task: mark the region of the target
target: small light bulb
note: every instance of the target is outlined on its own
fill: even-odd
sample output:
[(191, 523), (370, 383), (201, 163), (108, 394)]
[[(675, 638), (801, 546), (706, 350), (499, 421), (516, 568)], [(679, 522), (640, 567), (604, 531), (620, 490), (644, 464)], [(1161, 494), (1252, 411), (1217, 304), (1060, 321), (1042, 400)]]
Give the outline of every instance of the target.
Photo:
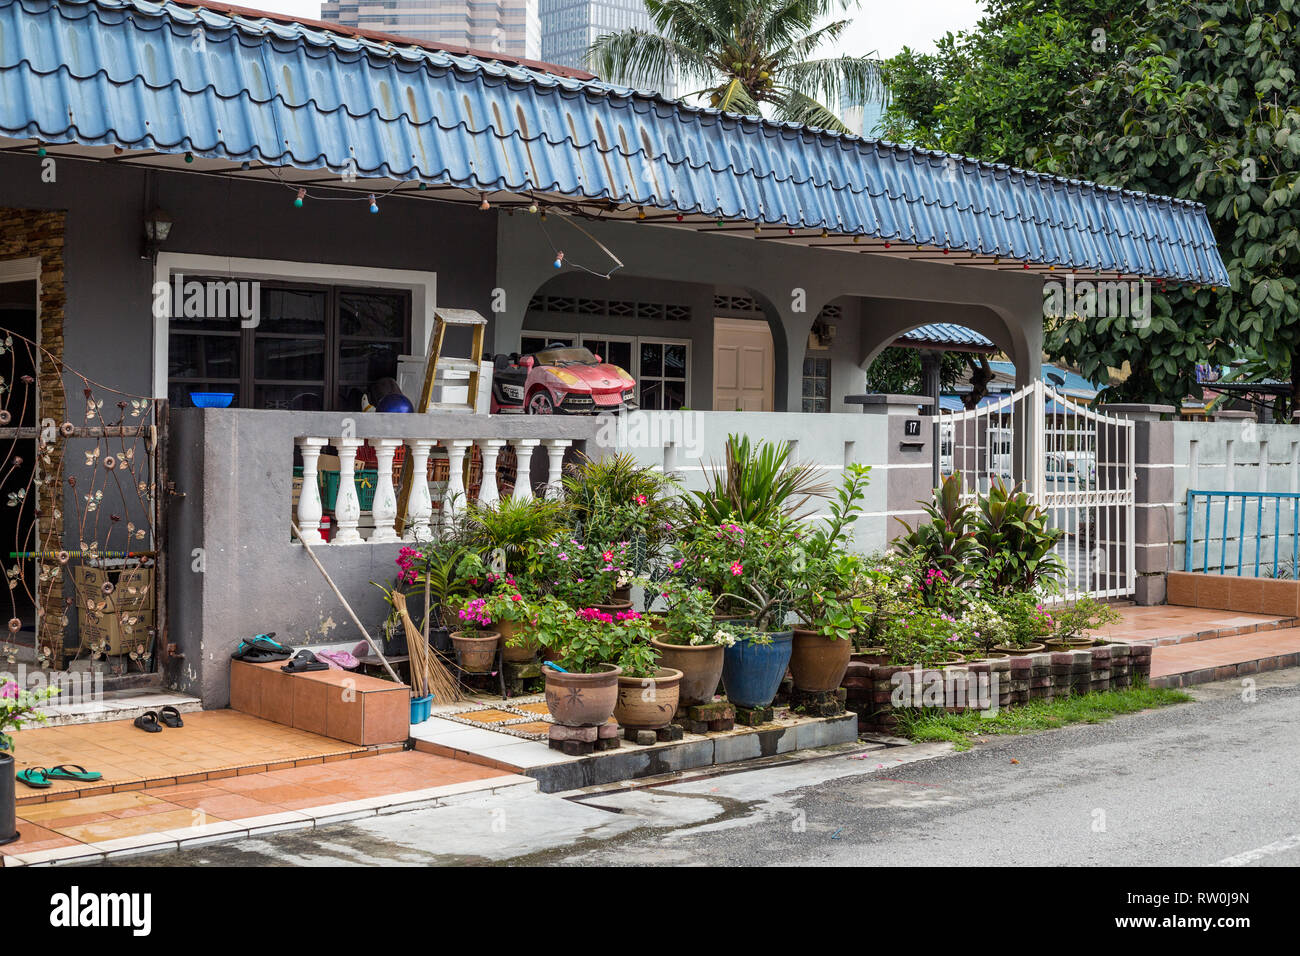
[(306, 194), (306, 190), (303, 188), (299, 188), (293, 205), (297, 208), (301, 208), (303, 207)]
[(539, 210), (538, 204), (535, 202), (531, 202), (528, 208), (528, 212), (532, 214), (537, 214)]
[(485, 194), (481, 194), (481, 201), (478, 208), (482, 211), (486, 211), (490, 210), (491, 206)]
[(563, 265), (564, 255), (563, 251), (559, 251), (556, 256), (552, 266), (556, 269), (560, 269)]
[(184, 161), (187, 163), (194, 163), (194, 157), (192, 153), (187, 151), (184, 156)]
[(369, 194), (369, 213), (376, 214), (380, 211), (374, 194)]

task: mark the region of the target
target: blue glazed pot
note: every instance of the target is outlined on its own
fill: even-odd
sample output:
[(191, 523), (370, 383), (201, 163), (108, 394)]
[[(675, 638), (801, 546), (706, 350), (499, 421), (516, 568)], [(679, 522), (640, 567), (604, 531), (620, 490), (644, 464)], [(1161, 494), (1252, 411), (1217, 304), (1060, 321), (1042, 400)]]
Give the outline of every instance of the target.
[(771, 643), (757, 644), (746, 641), (739, 642), (725, 650), (722, 678), (727, 698), (735, 705), (748, 708), (766, 707), (774, 698), (786, 673), (792, 650), (793, 631), (770, 633)]

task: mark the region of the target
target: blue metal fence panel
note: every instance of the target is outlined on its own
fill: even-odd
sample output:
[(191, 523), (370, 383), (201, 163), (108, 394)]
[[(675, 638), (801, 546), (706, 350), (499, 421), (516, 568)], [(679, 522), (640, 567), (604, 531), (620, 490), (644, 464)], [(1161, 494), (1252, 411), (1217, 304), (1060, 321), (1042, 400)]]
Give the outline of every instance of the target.
[(1215, 284), (1229, 281), (1202, 205), (1059, 178), (919, 149), (683, 105), (652, 94), (424, 48), (401, 47), (305, 26), (144, 0), (0, 0), (0, 134), (16, 138), (193, 153), (200, 156), (514, 192), (537, 191), (801, 228), (817, 228), (1060, 266)]
[[(1212, 551), (1218, 554), (1218, 574), (1228, 574), (1234, 567), (1236, 576), (1242, 576), (1249, 567), (1252, 576), (1300, 578), (1300, 493), (1257, 491), (1214, 491), (1189, 489), (1187, 493), (1184, 538), (1184, 571), (1210, 573), (1213, 565)], [(1203, 518), (1200, 565), (1196, 565), (1197, 513), (1203, 502)], [(1235, 503), (1239, 507), (1235, 543), (1230, 537), (1230, 514)], [(1216, 532), (1212, 528), (1216, 500), (1222, 507), (1222, 521)], [(1283, 538), (1290, 538), (1289, 557), (1285, 564), (1282, 548)], [(1230, 568), (1227, 557), (1235, 544), (1236, 562)], [(1265, 546), (1271, 540), (1272, 562), (1267, 563)], [(1254, 525), (1248, 526), (1248, 515), (1253, 501)], [(1248, 548), (1253, 549), (1253, 562)]]

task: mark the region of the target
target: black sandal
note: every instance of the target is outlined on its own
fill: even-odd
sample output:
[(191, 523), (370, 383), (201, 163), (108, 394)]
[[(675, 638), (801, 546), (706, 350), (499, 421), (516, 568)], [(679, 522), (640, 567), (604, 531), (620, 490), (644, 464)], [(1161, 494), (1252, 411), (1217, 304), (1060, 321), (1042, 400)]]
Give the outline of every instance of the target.
[(185, 726), (180, 713), (174, 706), (166, 705), (159, 710), (158, 715), (161, 720), (167, 727), (174, 728), (179, 728)]
[(280, 668), (284, 673), (298, 673), (329, 670), (328, 665), (318, 659), (314, 653), (307, 649), (303, 649), (298, 651), (294, 658)]
[(152, 711), (149, 711), (137, 717), (133, 722), (135, 727), (150, 733), (159, 733), (162, 729), (158, 722), (158, 714)]

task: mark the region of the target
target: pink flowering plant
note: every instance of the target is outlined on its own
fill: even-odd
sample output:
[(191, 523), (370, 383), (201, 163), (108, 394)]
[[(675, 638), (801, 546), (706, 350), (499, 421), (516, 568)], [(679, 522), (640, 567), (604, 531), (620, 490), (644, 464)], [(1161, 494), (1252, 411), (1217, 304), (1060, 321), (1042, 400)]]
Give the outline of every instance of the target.
[(616, 665), (628, 676), (647, 677), (653, 674), (657, 666), (655, 653), (649, 642), (652, 635), (652, 629), (647, 616), (632, 610), (609, 612), (593, 607), (575, 609), (550, 595), (539, 603), (534, 634), (539, 643), (550, 650), (552, 658), (568, 672), (591, 673), (604, 664)]
[(0, 751), (14, 751), (14, 742), (11, 732), (20, 730), (28, 723), (45, 723), (48, 718), (44, 713), (37, 709), (38, 704), (57, 695), (60, 690), (56, 687), (47, 687), (29, 691), (21, 689), (20, 685), (6, 675), (0, 675)]
[(647, 603), (652, 611), (658, 606), (663, 608), (658, 615), (664, 627), (657, 637), (665, 643), (696, 646), (724, 643), (712, 617), (714, 600), (711, 594), (703, 587), (685, 580), (681, 575), (671, 573), (647, 588)]
[(535, 544), (529, 548), (528, 572), (531, 580), (540, 591), (553, 595), (574, 608), (611, 603), (615, 590), (631, 586), (636, 580), (631, 567), (631, 543), (627, 541), (599, 544), (585, 543), (575, 536)]
[(806, 530), (799, 522), (783, 519), (769, 525), (752, 525), (729, 521), (713, 524), (700, 520), (681, 529), (669, 566), (685, 579), (707, 590), (714, 597), (714, 614), (740, 614), (754, 621), (762, 629), (780, 631), (801, 587)]

